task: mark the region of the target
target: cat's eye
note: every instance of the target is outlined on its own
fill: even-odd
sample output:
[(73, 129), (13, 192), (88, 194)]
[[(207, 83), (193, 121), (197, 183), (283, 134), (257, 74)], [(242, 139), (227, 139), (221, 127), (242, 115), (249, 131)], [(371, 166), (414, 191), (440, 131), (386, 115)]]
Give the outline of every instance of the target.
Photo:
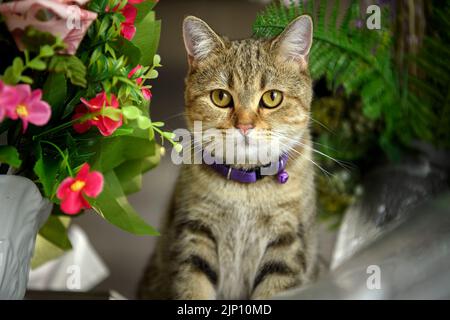
[(271, 90), (266, 92), (262, 95), (262, 97), (260, 102), (260, 106), (268, 108), (273, 108), (278, 107), (281, 103), (283, 99), (283, 93), (277, 90)]
[(220, 89), (216, 89), (211, 92), (211, 99), (214, 104), (219, 107), (223, 108), (231, 106), (233, 101), (232, 98), (231, 94), (225, 90)]

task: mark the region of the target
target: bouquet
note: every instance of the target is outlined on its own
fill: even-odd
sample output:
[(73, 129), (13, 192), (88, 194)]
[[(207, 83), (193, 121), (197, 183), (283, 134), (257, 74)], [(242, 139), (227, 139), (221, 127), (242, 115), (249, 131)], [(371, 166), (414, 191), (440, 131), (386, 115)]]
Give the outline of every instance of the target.
[(0, 64), (0, 137), (0, 174), (12, 174), (24, 176), (35, 182), (43, 195), (54, 204), (51, 216), (40, 232), (41, 236), (60, 248), (67, 249), (71, 247), (61, 216), (74, 216), (90, 208), (115, 226), (137, 235), (156, 235), (157, 231), (143, 220), (127, 201), (127, 195), (141, 189), (142, 174), (158, 164), (162, 148), (155, 140), (155, 132), (173, 144), (173, 133), (162, 131), (163, 122), (154, 122), (150, 119), (149, 106), (152, 97), (150, 81), (157, 78), (161, 60), (156, 53), (159, 41), (160, 23), (152, 10), (157, 0), (22, 0), (6, 2), (0, 5), (0, 42), (2, 46), (2, 57)]

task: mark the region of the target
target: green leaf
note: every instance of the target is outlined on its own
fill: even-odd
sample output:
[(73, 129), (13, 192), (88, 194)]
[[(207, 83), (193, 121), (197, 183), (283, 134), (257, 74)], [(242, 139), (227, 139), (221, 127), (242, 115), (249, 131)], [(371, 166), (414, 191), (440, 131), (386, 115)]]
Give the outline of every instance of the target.
[(39, 180), (39, 183), (42, 184), (44, 193), (46, 197), (51, 198), (56, 190), (57, 181), (56, 177), (62, 161), (60, 158), (56, 159), (49, 156), (44, 156), (43, 151), (41, 147), (39, 147), (37, 153), (37, 160), (33, 169)]
[(160, 34), (161, 24), (159, 20), (155, 22), (155, 13), (151, 11), (139, 22), (135, 24), (137, 30), (135, 35), (132, 41), (132, 43), (138, 47), (142, 53), (146, 53), (141, 56), (139, 64), (146, 66), (151, 65), (158, 46)]
[(119, 121), (122, 113), (123, 112), (119, 109), (111, 107), (104, 107), (102, 110), (102, 115), (107, 117), (115, 121)]
[(56, 55), (51, 58), (48, 69), (51, 71), (59, 73), (64, 73), (66, 77), (70, 80), (72, 84), (83, 87), (86, 87), (87, 82), (86, 81), (86, 67), (80, 59), (75, 56), (68, 56)]
[(103, 14), (105, 11), (108, 4), (109, 0), (90, 0), (88, 4), (88, 9), (95, 12)]
[(40, 55), (43, 57), (49, 57), (53, 55), (54, 55), (54, 51), (52, 47), (48, 45), (45, 45), (40, 48)]
[(35, 58), (28, 63), (28, 67), (32, 68), (32, 69), (41, 71), (46, 69), (46, 66), (45, 62), (39, 59)]
[(175, 151), (179, 153), (180, 152), (184, 149), (183, 148), (182, 144), (178, 143), (175, 143), (174, 146)]
[(103, 191), (98, 198), (92, 201), (93, 208), (105, 219), (116, 226), (124, 230), (137, 235), (159, 235), (159, 233), (151, 226), (144, 221), (136, 212), (128, 202), (119, 180), (113, 170), (107, 172), (103, 172), (105, 182)]
[(148, 0), (138, 4), (133, 5), (136, 7), (138, 11), (136, 16), (135, 23), (138, 23), (144, 19), (148, 12), (152, 10), (155, 5), (156, 5), (157, 1), (153, 0)]
[(70, 240), (67, 235), (67, 229), (65, 225), (61, 222), (60, 217), (54, 215), (50, 215), (49, 219), (47, 221), (41, 229), (40, 228), (39, 234), (44, 238), (59, 248), (66, 251), (72, 249), (72, 246)]
[(120, 55), (124, 55), (128, 60), (128, 64), (134, 66), (138, 65), (142, 54), (140, 49), (134, 44), (126, 39), (122, 37), (120, 37), (117, 42), (113, 44), (114, 50), (120, 53)]
[(155, 54), (153, 60), (153, 65), (154, 67), (158, 67), (161, 66), (160, 61), (161, 63), (161, 58), (159, 54)]
[(148, 117), (144, 116), (139, 116), (137, 119), (137, 123), (139, 128), (142, 129), (147, 129), (151, 127), (152, 126), (151, 121)]
[(149, 72), (148, 77), (150, 79), (154, 79), (158, 77), (158, 71), (154, 69), (153, 69)]
[(113, 132), (112, 137), (116, 137), (125, 135), (129, 135), (133, 134), (134, 130), (134, 128), (124, 128), (123, 126), (114, 131), (114, 134)]
[(129, 194), (137, 192), (141, 190), (142, 186), (142, 173), (143, 173), (157, 166), (160, 160), (160, 156), (159, 152), (156, 152), (155, 155), (140, 159), (127, 161), (119, 166), (114, 170), (122, 186), (123, 190), (125, 194)]
[(136, 129), (132, 135), (113, 137), (108, 137), (110, 138), (100, 140), (98, 144), (93, 147), (96, 152), (96, 156), (94, 159), (92, 167), (103, 172), (112, 170), (123, 163), (129, 160), (141, 159), (155, 154), (155, 145), (154, 141), (150, 141), (144, 133)]
[(141, 110), (134, 106), (128, 106), (126, 107), (122, 107), (122, 111), (125, 118), (133, 120), (133, 119), (137, 119), (141, 114)]
[(142, 187), (142, 179), (143, 163), (144, 159), (138, 159), (136, 160), (130, 160), (124, 163), (117, 167), (114, 171), (122, 186), (124, 193), (127, 194), (138, 192)]
[(14, 72), (13, 66), (9, 66), (5, 71), (4, 74), (1, 79), (7, 84), (12, 85), (17, 84), (20, 80), (20, 74)]
[(59, 119), (64, 109), (63, 107), (67, 93), (67, 83), (65, 75), (61, 73), (50, 73), (45, 82), (43, 88), (43, 99), (51, 105), (52, 109), (52, 117)]
[(4, 163), (9, 165), (14, 168), (19, 168), (22, 162), (20, 159), (20, 156), (16, 148), (12, 146), (0, 146), (0, 163)]
[(19, 81), (23, 82), (27, 84), (32, 84), (33, 82), (32, 78), (31, 78), (27, 76), (22, 75), (22, 77), (21, 75)]
[(166, 139), (173, 140), (176, 136), (176, 134), (172, 132), (162, 132), (163, 137), (168, 138)]
[(164, 122), (152, 122), (152, 126), (157, 127), (163, 127), (164, 126)]
[(13, 71), (16, 76), (20, 76), (22, 72), (24, 66), (23, 61), (20, 57), (16, 57), (13, 61), (12, 67)]
[(79, 90), (75, 95), (67, 104), (64, 110), (64, 112), (62, 118), (66, 118), (67, 116), (71, 115), (74, 110), (75, 106), (79, 104), (80, 102), (80, 98), (84, 96), (85, 92), (84, 90)]

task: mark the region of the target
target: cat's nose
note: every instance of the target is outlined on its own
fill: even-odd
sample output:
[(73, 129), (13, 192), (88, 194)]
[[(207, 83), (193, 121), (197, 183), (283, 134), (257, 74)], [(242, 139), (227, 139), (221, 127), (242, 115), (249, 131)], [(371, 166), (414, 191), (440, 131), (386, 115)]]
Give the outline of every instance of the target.
[(255, 127), (251, 124), (237, 124), (236, 127), (238, 128), (242, 135), (246, 136), (250, 131), (250, 130), (254, 128)]

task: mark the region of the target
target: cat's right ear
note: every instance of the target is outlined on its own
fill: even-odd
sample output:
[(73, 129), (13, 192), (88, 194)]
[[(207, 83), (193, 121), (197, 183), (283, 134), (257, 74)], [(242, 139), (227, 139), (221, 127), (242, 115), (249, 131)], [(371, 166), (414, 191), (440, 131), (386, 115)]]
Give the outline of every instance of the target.
[(189, 63), (191, 64), (196, 61), (199, 61), (205, 58), (216, 48), (221, 46), (224, 47), (224, 44), (221, 38), (202, 20), (193, 16), (189, 16), (184, 19), (183, 24), (183, 36), (184, 42), (188, 56)]

